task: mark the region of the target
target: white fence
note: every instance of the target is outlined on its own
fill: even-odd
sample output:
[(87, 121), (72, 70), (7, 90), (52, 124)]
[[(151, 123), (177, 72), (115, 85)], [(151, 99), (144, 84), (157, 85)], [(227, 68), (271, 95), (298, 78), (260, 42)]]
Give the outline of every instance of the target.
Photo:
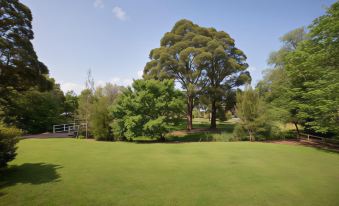
[(339, 140), (335, 139), (327, 138), (314, 135), (302, 133), (300, 133), (299, 135), (299, 139), (300, 137), (301, 139), (313, 142), (319, 142), (317, 143), (327, 144), (327, 145), (339, 147)]
[(71, 123), (67, 124), (53, 125), (53, 133), (68, 133), (70, 135), (74, 135), (72, 136), (78, 137), (80, 129), (81, 127), (85, 132), (86, 139), (88, 136), (88, 128), (87, 123), (80, 123), (78, 124), (74, 123)]
[(78, 128), (80, 126), (73, 123), (69, 123), (71, 124), (63, 124), (57, 125), (53, 125), (53, 133), (66, 133), (66, 132), (70, 133), (76, 131)]

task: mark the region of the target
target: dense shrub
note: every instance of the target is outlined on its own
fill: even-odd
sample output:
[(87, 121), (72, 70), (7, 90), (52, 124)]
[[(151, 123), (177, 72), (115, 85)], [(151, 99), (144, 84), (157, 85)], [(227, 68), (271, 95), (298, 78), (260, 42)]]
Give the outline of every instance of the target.
[(233, 116), (231, 112), (229, 111), (227, 111), (226, 114), (226, 119), (229, 120), (233, 118)]
[(280, 129), (273, 124), (272, 118), (268, 111), (267, 105), (262, 100), (259, 96), (259, 93), (255, 90), (254, 90), (248, 85), (243, 92), (237, 92), (237, 98), (236, 111), (238, 116), (240, 120), (237, 126), (234, 131), (234, 137), (242, 139), (247, 138), (251, 141), (258, 140), (263, 140), (279, 138), (280, 134)]
[[(20, 92), (12, 91), (6, 98), (9, 100), (4, 104), (3, 109), (4, 113), (0, 115), (3, 122), (9, 125), (15, 125), (16, 127), (33, 134), (38, 133), (44, 132), (52, 130), (52, 125), (56, 124), (60, 124), (65, 121), (65, 117), (62, 114), (64, 110), (64, 96), (58, 85), (54, 85), (53, 90), (49, 91), (42, 92), (34, 88), (31, 89), (24, 92)], [(0, 107), (2, 102), (0, 101)]]
[(15, 158), (16, 154), (16, 146), (15, 146), (18, 141), (18, 136), (22, 134), (22, 131), (14, 127), (9, 127), (0, 122), (0, 168), (7, 166), (7, 163)]
[(233, 132), (234, 139), (239, 140), (248, 140), (249, 138), (248, 139), (248, 134), (243, 126), (239, 124), (237, 124), (234, 129)]
[(237, 139), (229, 133), (222, 133), (218, 134), (213, 134), (212, 139), (214, 140), (212, 141), (222, 142), (226, 142), (237, 141)]
[(159, 139), (164, 140), (164, 135), (168, 132), (171, 125), (178, 123), (182, 116), (184, 105), (182, 93), (174, 88), (174, 80), (168, 80), (160, 81), (154, 80), (135, 80), (132, 87), (125, 91), (112, 110), (114, 120), (112, 126), (114, 132), (116, 137), (131, 139), (141, 136), (146, 136)]

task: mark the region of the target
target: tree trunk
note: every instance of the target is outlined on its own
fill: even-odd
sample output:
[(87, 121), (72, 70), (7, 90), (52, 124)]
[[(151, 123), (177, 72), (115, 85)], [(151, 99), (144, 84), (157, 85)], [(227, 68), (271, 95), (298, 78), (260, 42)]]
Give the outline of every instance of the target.
[(193, 110), (193, 97), (189, 96), (187, 98), (187, 130), (192, 130), (193, 126), (192, 125), (193, 114), (192, 116)]
[(296, 122), (293, 122), (296, 128), (297, 134), (297, 138), (299, 138), (299, 134), (300, 134), (298, 126)]
[(248, 129), (249, 136), (249, 140), (252, 142), (254, 140), (253, 133), (251, 129)]
[(164, 135), (161, 135), (159, 139), (160, 142), (165, 142), (166, 140)]
[(211, 105), (211, 121), (210, 128), (212, 129), (216, 129), (216, 112), (217, 114), (216, 109), (217, 111), (216, 105), (216, 101), (214, 100), (212, 100)]

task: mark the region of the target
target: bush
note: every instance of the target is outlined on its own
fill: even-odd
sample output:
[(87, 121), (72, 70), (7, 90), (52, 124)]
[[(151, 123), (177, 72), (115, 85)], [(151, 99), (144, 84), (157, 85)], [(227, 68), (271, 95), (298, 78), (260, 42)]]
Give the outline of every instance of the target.
[(14, 127), (9, 127), (5, 125), (2, 123), (0, 123), (0, 168), (7, 166), (7, 163), (15, 158), (16, 154), (16, 143), (18, 142), (18, 138), (17, 137), (21, 135), (22, 131)]
[(228, 133), (221, 133), (219, 134), (214, 134), (212, 138), (213, 138), (213, 141), (222, 142), (227, 142), (236, 141), (238, 140)]
[(76, 138), (81, 139), (85, 139), (85, 136), (84, 135), (80, 135)]
[(229, 120), (233, 118), (233, 116), (231, 112), (229, 111), (227, 111), (226, 114), (226, 119)]
[(165, 140), (165, 135), (170, 129), (170, 127), (181, 120), (184, 106), (183, 96), (181, 92), (175, 89), (173, 80), (166, 80), (162, 81), (152, 80), (135, 80), (130, 88), (122, 94), (116, 105), (112, 106), (112, 112), (114, 120), (111, 126), (117, 138), (123, 138), (132, 139), (136, 137), (145, 136), (161, 140)]
[(249, 138), (248, 139), (248, 134), (243, 126), (239, 124), (237, 124), (234, 129), (233, 132), (233, 136), (235, 140), (248, 140)]
[(226, 121), (227, 119), (225, 110), (221, 107), (217, 109), (217, 119), (218, 117), (220, 121)]

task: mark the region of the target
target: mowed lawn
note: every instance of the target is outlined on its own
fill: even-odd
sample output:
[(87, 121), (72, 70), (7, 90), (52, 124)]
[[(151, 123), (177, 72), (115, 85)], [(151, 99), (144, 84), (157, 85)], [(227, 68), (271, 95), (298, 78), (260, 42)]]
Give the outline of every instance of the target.
[(224, 143), (220, 142), (200, 143), (162, 144), (144, 144), (113, 142), (97, 142), (89, 140), (65, 139), (23, 139), (19, 144), (17, 159), (12, 162), (8, 170), (1, 171), (0, 188), (0, 205), (129, 205), (229, 205), (233, 206), (240, 205), (294, 205), (317, 205), (321, 206), (330, 205), (339, 206), (339, 154), (322, 151), (317, 149), (299, 146), (264, 143), (236, 142)]

